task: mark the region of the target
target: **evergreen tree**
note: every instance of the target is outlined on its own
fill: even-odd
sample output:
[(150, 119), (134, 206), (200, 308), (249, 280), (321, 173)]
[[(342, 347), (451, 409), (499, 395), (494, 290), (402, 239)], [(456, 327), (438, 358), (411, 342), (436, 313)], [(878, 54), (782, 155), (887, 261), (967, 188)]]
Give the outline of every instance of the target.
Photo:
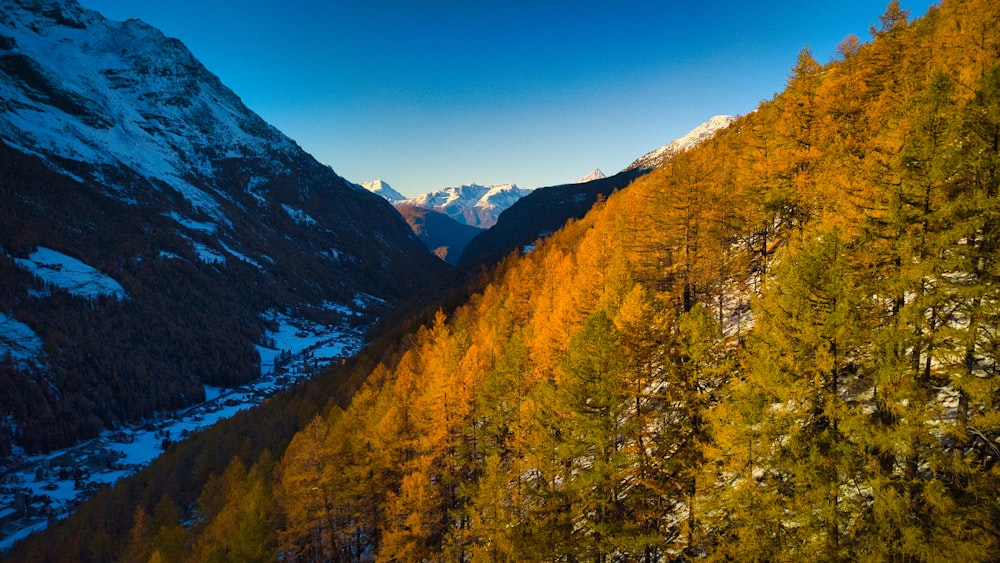
[[(854, 510), (850, 507), (863, 500), (844, 491), (857, 477), (857, 446), (848, 434), (861, 408), (846, 399), (848, 388), (858, 385), (855, 363), (861, 353), (858, 315), (860, 300), (847, 260), (844, 244), (836, 231), (816, 235), (795, 253), (785, 253), (754, 309), (756, 324), (748, 339), (745, 379), (736, 381), (730, 390), (735, 408), (716, 411), (717, 438), (726, 440), (716, 454), (724, 485), (713, 490), (709, 510), (726, 513), (728, 524), (712, 523), (725, 534), (716, 540), (719, 553), (758, 559), (803, 557), (820, 551), (834, 558), (847, 556), (844, 545)], [(726, 452), (726, 442), (742, 445), (738, 450)], [(733, 420), (719, 419), (718, 415), (735, 416)]]

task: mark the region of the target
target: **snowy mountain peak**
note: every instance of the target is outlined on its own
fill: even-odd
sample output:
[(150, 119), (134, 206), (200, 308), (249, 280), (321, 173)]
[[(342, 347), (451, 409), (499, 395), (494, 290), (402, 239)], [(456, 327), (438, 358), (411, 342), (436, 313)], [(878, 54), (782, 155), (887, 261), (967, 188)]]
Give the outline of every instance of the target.
[(473, 183), (454, 187), (450, 187), (396, 202), (400, 205), (409, 205), (441, 212), (461, 223), (482, 228), (489, 228), (494, 224), (501, 213), (522, 197), (528, 194), (532, 190), (519, 187), (515, 184), (481, 185)]
[(387, 183), (380, 179), (362, 183), (362, 187), (371, 192), (382, 197), (391, 203), (396, 203), (406, 199), (402, 194), (395, 190)]
[(256, 158), (265, 161), (300, 151), (294, 143), (247, 108), (239, 97), (203, 66), (179, 40), (172, 39), (140, 20), (112, 21), (70, 0), (19, 0), (0, 4), (0, 105), (5, 115), (0, 122), (0, 140), (17, 149), (42, 156), (54, 170), (77, 173), (75, 161), (94, 165), (83, 179), (105, 184), (104, 174), (122, 166), (180, 193), (195, 209), (225, 223), (223, 208), (216, 178), (220, 160)]
[(625, 169), (625, 171), (636, 169), (652, 169), (661, 165), (674, 155), (687, 150), (710, 138), (719, 130), (726, 127), (735, 120), (736, 116), (726, 115), (718, 115), (712, 117), (683, 136), (662, 147), (656, 149), (642, 156)]
[(592, 181), (607, 178), (600, 168), (595, 168), (593, 171), (582, 177), (573, 183), (584, 183)]

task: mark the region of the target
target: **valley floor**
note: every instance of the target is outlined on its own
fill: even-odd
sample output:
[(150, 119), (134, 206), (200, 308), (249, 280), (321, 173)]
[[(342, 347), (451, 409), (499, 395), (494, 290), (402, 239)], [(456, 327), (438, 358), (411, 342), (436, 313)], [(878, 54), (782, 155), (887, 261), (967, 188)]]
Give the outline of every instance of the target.
[(63, 449), (43, 454), (13, 456), (8, 466), (0, 466), (0, 552), (9, 550), (15, 542), (47, 527), (49, 521), (66, 517), (101, 488), (111, 486), (121, 478), (135, 474), (173, 444), (243, 410), (251, 408), (280, 390), (315, 374), (328, 363), (352, 356), (359, 350), (363, 340), (362, 329), (343, 326), (331, 327), (281, 316), (276, 330), (267, 334), (268, 347), (258, 346), (262, 376), (254, 382), (237, 388), (227, 389), (205, 386), (206, 401), (182, 411), (159, 414), (131, 427), (105, 431), (100, 437)]

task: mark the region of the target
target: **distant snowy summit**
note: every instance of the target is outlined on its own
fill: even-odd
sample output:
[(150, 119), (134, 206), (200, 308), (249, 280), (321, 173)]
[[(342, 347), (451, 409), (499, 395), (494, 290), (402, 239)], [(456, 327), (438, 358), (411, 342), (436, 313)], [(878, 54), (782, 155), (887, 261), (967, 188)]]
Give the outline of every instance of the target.
[(481, 228), (488, 228), (494, 225), (501, 213), (527, 194), (531, 193), (530, 189), (521, 188), (514, 184), (488, 185), (468, 184), (455, 187), (448, 187), (400, 202), (444, 213), (460, 223)]
[(366, 189), (384, 198), (396, 206), (412, 206), (443, 213), (459, 223), (484, 229), (489, 228), (495, 224), (500, 214), (520, 199), (532, 191), (513, 184), (488, 185), (470, 184), (444, 188), (411, 198), (406, 198), (393, 189), (385, 181), (375, 180), (361, 184)]
[(395, 204), (406, 199), (404, 196), (394, 189), (387, 183), (379, 179), (362, 183), (361, 186), (371, 192), (382, 197), (391, 203)]
[(735, 120), (736, 116), (724, 115), (717, 115), (698, 126), (685, 135), (640, 157), (627, 167), (625, 171), (637, 169), (652, 169), (661, 165), (673, 156), (689, 149), (712, 137), (717, 131), (726, 127)]
[(573, 183), (584, 183), (592, 181), (607, 178), (600, 168), (595, 168), (593, 171), (582, 177)]

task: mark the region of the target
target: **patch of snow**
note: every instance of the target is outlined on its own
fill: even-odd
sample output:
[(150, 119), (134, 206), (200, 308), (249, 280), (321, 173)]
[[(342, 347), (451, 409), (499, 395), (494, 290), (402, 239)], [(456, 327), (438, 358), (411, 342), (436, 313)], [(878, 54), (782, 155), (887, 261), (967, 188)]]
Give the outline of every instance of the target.
[(200, 260), (209, 264), (226, 263), (226, 257), (213, 249), (199, 242), (191, 240), (191, 243), (199, 257)]
[(18, 264), (46, 282), (65, 289), (73, 294), (89, 298), (95, 298), (101, 295), (110, 295), (122, 300), (127, 298), (126, 292), (118, 281), (77, 259), (45, 247), (39, 247), (27, 258), (14, 258)]
[(247, 256), (246, 255), (235, 250), (221, 241), (218, 241), (221, 246), (230, 254), (242, 261), (250, 264), (256, 267), (261, 270), (265, 269), (256, 261)]
[(358, 293), (353, 300), (354, 305), (360, 310), (366, 310), (373, 304), (377, 304), (382, 305), (386, 304), (386, 300), (364, 293)]
[(349, 317), (357, 315), (361, 315), (361, 312), (352, 309), (342, 304), (329, 301), (324, 301), (321, 307), (325, 310), (338, 313), (345, 317)]
[(225, 388), (204, 385), (205, 394), (205, 398), (206, 402), (211, 402), (218, 398), (226, 392)]
[(43, 343), (40, 337), (27, 325), (0, 312), (0, 359), (9, 354), (18, 365), (23, 366), (34, 362), (39, 356), (43, 349)]
[(163, 215), (172, 219), (186, 228), (191, 230), (208, 234), (214, 234), (217, 230), (218, 226), (214, 223), (208, 222), (201, 222), (186, 218), (175, 211)]
[[(282, 354), (294, 356), (308, 352), (312, 360), (329, 360), (353, 355), (361, 346), (364, 337), (359, 329), (351, 329), (345, 326), (330, 326), (302, 319), (293, 318), (284, 314), (272, 313), (271, 322), (277, 325), (275, 329), (267, 331), (264, 338), (266, 344), (257, 346), (261, 359), (262, 370), (273, 370), (279, 367), (276, 363)], [(343, 310), (351, 311), (341, 306)]]
[(302, 210), (297, 209), (282, 203), (282, 207), (286, 212), (297, 224), (304, 225), (316, 225), (317, 221), (305, 212)]

